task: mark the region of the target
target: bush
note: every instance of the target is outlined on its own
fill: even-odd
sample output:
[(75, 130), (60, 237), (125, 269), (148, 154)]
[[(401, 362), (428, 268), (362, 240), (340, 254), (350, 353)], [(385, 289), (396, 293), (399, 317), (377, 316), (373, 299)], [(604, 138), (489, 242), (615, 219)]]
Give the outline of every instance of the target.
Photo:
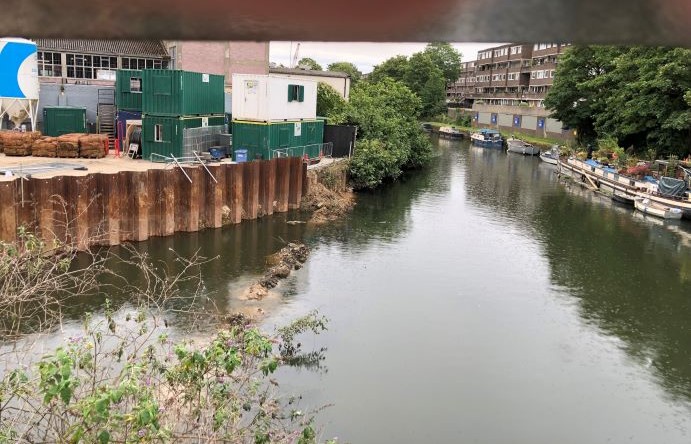
[(350, 168), (351, 178), (353, 185), (356, 189), (375, 188), (380, 185), (387, 179), (396, 179), (402, 172), (396, 155), (379, 139), (360, 141), (354, 154), (350, 161)]
[(343, 121), (358, 126), (361, 139), (356, 147), (354, 156), (351, 163), (351, 174), (354, 188), (374, 188), (388, 179), (396, 179), (404, 169), (418, 168), (426, 164), (431, 156), (431, 143), (420, 127), (418, 119), (420, 115), (421, 101), (411, 90), (401, 83), (386, 78), (376, 83), (361, 82), (354, 89), (350, 100), (345, 109)]

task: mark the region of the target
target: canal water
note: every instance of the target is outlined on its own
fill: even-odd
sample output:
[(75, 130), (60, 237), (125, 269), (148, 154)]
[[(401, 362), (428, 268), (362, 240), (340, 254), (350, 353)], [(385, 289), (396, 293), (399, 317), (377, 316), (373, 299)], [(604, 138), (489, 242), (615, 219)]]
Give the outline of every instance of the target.
[[(533, 158), (469, 146), (466, 141), (434, 141), (437, 155), (431, 166), (377, 192), (358, 195), (356, 209), (344, 220), (319, 228), (285, 222), (307, 216), (296, 214), (279, 215), (222, 229), (151, 240), (139, 246), (158, 259), (173, 259), (171, 248), (184, 256), (195, 252), (220, 259), (207, 264), (202, 272), (206, 289), (220, 310), (265, 310), (267, 329), (316, 308), (330, 320), (329, 331), (302, 343), (307, 350), (325, 348), (320, 368), (281, 369), (278, 379), (285, 394), (304, 394), (300, 405), (306, 410), (330, 404), (318, 417), (325, 438), (337, 436), (342, 443), (691, 443), (691, 223), (669, 223), (641, 216), (573, 185), (559, 183), (554, 168)], [(248, 307), (237, 300), (237, 293), (263, 273), (265, 257), (292, 239), (306, 242), (313, 251), (305, 266), (278, 287), (282, 297)], [(93, 308), (85, 304), (74, 315)]]

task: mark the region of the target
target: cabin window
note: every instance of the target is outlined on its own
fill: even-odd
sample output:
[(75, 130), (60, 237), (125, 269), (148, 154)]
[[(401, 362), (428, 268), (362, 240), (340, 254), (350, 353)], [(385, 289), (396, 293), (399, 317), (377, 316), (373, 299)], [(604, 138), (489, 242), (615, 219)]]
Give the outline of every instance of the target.
[(133, 77), (131, 78), (130, 79), (130, 92), (135, 93), (140, 93), (142, 92), (141, 85), (141, 78)]
[(303, 102), (304, 100), (304, 85), (288, 85), (288, 101), (290, 102), (294, 101)]
[(161, 124), (158, 124), (154, 125), (154, 141), (157, 142), (163, 142), (163, 135), (162, 126)]

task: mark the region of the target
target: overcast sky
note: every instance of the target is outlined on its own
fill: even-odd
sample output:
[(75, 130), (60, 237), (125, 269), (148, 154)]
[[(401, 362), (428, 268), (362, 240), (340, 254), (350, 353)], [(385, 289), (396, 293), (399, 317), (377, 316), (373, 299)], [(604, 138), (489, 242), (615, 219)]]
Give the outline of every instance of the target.
[[(300, 42), (300, 47), (298, 60), (304, 57), (314, 58), (325, 69), (328, 64), (339, 61), (348, 61), (353, 63), (364, 73), (371, 72), (374, 66), (391, 57), (398, 55), (404, 55), (409, 56), (424, 49), (425, 43), (337, 43), (315, 42)], [(270, 42), (270, 61), (290, 67), (291, 42)], [(453, 46), (462, 54), (463, 62), (476, 59), (478, 51), (490, 47), (499, 45), (502, 43), (454, 43)], [(294, 52), (298, 42), (292, 42), (292, 47)]]

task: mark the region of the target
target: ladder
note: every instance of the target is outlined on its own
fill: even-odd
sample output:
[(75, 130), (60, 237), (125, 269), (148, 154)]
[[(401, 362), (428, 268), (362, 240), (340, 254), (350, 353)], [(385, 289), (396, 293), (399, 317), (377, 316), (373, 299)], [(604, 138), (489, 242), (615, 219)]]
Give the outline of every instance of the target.
[(115, 121), (116, 117), (115, 96), (115, 90), (110, 88), (108, 89), (98, 89), (97, 122), (97, 130), (99, 134), (106, 134), (109, 138), (109, 150), (114, 149), (115, 135)]

